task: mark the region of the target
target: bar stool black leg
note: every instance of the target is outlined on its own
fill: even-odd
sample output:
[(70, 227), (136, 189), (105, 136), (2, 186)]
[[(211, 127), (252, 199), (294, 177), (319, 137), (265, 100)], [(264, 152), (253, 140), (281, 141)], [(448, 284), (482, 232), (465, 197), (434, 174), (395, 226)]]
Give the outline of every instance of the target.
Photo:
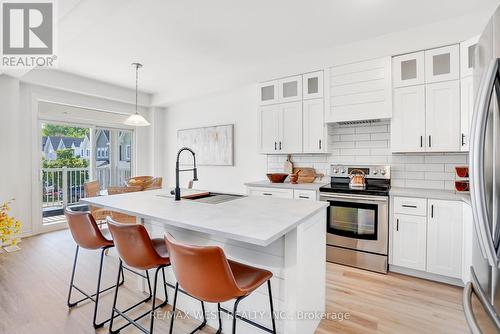
[(152, 334), (153, 332), (154, 320), (155, 316), (154, 311), (155, 313), (156, 294), (157, 290), (157, 286), (158, 274), (160, 270), (160, 267), (155, 270), (154, 284), (153, 289), (152, 306), (150, 316), (151, 317), (150, 322), (150, 329), (149, 333)]
[(77, 261), (79, 251), (79, 247), (77, 244), (76, 248), (76, 252), (75, 253), (73, 266), (70, 283), (69, 293), (68, 294), (67, 305), (68, 307), (72, 307), (77, 305), (77, 301), (76, 303), (71, 303), (70, 301), (73, 287), (74, 283), (74, 279)]
[(235, 334), (236, 332), (236, 327), (237, 313), (237, 309), (239, 302), (244, 298), (240, 297), (236, 299), (233, 309), (233, 320), (232, 333)]
[(100, 263), (98, 277), (96, 293), (94, 310), (93, 321), (93, 325), (95, 329), (102, 327), (108, 320), (104, 322), (99, 323), (99, 325), (96, 321), (97, 317), (99, 298), (100, 292), (101, 279), (102, 275), (103, 264), (105, 252), (108, 249), (103, 249), (101, 252)]
[(218, 318), (219, 326), (217, 331), (216, 334), (220, 334), (222, 331), (222, 325), (221, 314), (221, 310), (220, 303), (217, 303), (218, 311)]
[(171, 322), (169, 332), (169, 334), (172, 334), (173, 330), (174, 321), (175, 315), (176, 305), (177, 297), (179, 286), (179, 285), (177, 282), (176, 285), (174, 296), (174, 301), (172, 307)]
[(115, 315), (114, 316), (116, 306), (118, 291), (119, 287), (118, 284), (120, 280), (120, 273), (124, 274), (123, 273), (122, 262), (120, 259), (119, 264), (119, 269), (117, 279), (117, 284), (115, 290), (114, 298), (113, 302), (111, 315), (110, 320), (109, 329), (109, 333), (110, 333), (114, 332), (112, 331), (113, 323)]
[(276, 331), (275, 318), (273, 304), (272, 295), (271, 284), (270, 280), (267, 281), (270, 304), (271, 317), (272, 323), (273, 333), (276, 334)]
[(167, 305), (168, 304), (168, 300), (167, 283), (165, 273), (165, 267), (162, 267), (163, 285), (164, 286), (165, 300), (161, 305), (160, 307), (163, 307)]

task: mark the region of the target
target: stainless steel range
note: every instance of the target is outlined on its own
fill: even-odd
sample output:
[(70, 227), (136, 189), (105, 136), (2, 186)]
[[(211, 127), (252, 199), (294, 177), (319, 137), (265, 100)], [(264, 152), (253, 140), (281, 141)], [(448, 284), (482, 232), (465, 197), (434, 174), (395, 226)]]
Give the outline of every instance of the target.
[(352, 266), (377, 272), (386, 273), (388, 266), (388, 228), (390, 177), (390, 166), (354, 166), (332, 165), (330, 173), (331, 177), (331, 183), (320, 188), (320, 200), (329, 202), (327, 217), (327, 261)]

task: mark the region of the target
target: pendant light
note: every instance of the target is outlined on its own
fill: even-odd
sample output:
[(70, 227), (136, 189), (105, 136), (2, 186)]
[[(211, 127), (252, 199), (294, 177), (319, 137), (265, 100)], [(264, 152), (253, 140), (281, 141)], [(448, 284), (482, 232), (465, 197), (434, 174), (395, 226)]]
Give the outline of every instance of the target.
[(125, 125), (134, 126), (149, 126), (151, 125), (143, 116), (139, 114), (138, 109), (138, 71), (143, 65), (139, 63), (132, 63), (132, 66), (134, 66), (136, 71), (136, 80), (135, 101), (135, 113), (131, 115), (126, 119), (124, 123)]

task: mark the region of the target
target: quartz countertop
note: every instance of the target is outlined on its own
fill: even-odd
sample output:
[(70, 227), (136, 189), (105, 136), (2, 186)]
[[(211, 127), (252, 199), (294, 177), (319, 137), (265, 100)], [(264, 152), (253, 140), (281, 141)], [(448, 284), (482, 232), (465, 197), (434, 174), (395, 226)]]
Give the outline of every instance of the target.
[(308, 190), (312, 190), (316, 191), (322, 186), (330, 183), (326, 181), (324, 182), (303, 183), (293, 184), (289, 182), (279, 183), (272, 183), (266, 180), (257, 181), (245, 183), (246, 186), (251, 187), (261, 187), (276, 188), (287, 189)]
[(82, 198), (81, 202), (95, 206), (116, 211), (186, 229), (261, 246), (267, 246), (278, 239), (321, 210), (325, 210), (327, 203), (318, 201), (303, 201), (288, 199), (253, 196), (243, 197), (227, 202), (216, 204), (210, 204), (187, 200), (175, 201), (172, 195), (165, 189), (154, 190), (88, 198)]
[(410, 197), (427, 198), (447, 200), (454, 200), (463, 201), (470, 204), (470, 195), (468, 192), (464, 193), (458, 193), (453, 190), (441, 190), (435, 189), (415, 188), (391, 187), (390, 196), (399, 196)]

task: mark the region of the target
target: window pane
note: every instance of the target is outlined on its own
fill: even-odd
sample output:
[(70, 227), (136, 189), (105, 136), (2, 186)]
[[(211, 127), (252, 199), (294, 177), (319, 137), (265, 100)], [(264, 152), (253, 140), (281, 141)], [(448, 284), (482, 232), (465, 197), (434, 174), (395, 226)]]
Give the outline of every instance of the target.
[(433, 75), (438, 75), (449, 74), (450, 72), (450, 54), (448, 53), (444, 53), (446, 54), (442, 54), (433, 56)]
[(307, 88), (308, 94), (311, 94), (318, 93), (319, 89), (318, 88), (319, 84), (318, 83), (318, 77), (311, 77), (313, 78), (308, 78), (308, 90)]
[(417, 63), (416, 59), (412, 59), (410, 60), (402, 61), (401, 64), (401, 80), (405, 80), (416, 79), (417, 77)]
[(266, 86), (261, 88), (261, 100), (264, 101), (270, 100), (274, 99), (274, 85), (269, 85), (271, 86)]
[(292, 82), (287, 82), (283, 83), (283, 96), (284, 98), (298, 96), (298, 85), (297, 81), (290, 81)]

